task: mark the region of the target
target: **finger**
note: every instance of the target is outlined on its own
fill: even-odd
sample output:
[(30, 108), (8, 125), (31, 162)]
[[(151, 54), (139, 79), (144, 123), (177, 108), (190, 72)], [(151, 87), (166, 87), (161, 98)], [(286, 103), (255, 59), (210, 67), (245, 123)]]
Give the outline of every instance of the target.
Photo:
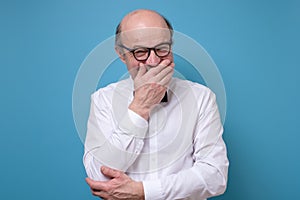
[(102, 174), (104, 174), (106, 176), (113, 178), (120, 177), (123, 173), (120, 171), (104, 166), (102, 166), (101, 169)]
[(86, 181), (88, 185), (89, 185), (92, 190), (105, 191), (109, 190), (108, 189), (108, 181), (95, 181), (89, 178), (86, 178)]
[(171, 61), (172, 60), (167, 59), (163, 60), (160, 64), (161, 65), (167, 66), (172, 63), (171, 62)]
[(174, 70), (173, 72), (173, 70), (171, 71), (159, 81), (159, 84), (164, 86), (167, 87), (168, 87), (169, 84), (172, 78)]
[(95, 190), (91, 190), (92, 194), (95, 196), (101, 197), (103, 199), (108, 199), (110, 196), (107, 192)]
[(158, 66), (154, 67), (153, 67), (149, 70), (147, 74), (150, 76), (154, 76), (158, 74), (159, 73), (170, 64), (171, 64), (171, 61), (167, 59), (165, 60), (163, 60)]
[(146, 66), (142, 63), (140, 63), (139, 66), (138, 72), (136, 77), (140, 77), (144, 75), (147, 71)]
[(168, 66), (168, 67), (165, 68), (159, 73), (154, 77), (153, 78), (153, 82), (157, 82), (158, 83), (162, 81), (162, 79), (163, 79), (171, 73), (173, 72), (173, 68)]
[(175, 67), (175, 63), (173, 61), (172, 64), (171, 62), (169, 66), (173, 68)]

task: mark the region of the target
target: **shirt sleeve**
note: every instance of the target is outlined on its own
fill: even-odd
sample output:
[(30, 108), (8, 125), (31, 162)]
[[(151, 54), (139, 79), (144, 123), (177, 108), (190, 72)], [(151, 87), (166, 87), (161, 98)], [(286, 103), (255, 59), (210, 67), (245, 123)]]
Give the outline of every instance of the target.
[(129, 109), (119, 117), (119, 121), (116, 122), (112, 112), (112, 108), (106, 105), (93, 95), (92, 94), (90, 113), (87, 126), (87, 133), (85, 143), (85, 152), (83, 160), (87, 175), (94, 180), (108, 180), (100, 171), (100, 167), (104, 165), (118, 170), (125, 171), (130, 167), (142, 150), (144, 144), (143, 140), (147, 131), (148, 127), (147, 121)]
[(194, 150), (193, 155), (194, 164), (191, 168), (185, 169), (178, 172), (178, 173), (169, 175), (156, 180), (143, 181), (144, 191), (146, 200), (153, 200), (159, 199), (163, 200), (184, 199), (190, 197), (195, 197), (191, 199), (204, 199), (224, 193), (227, 182), (227, 176), (229, 163), (227, 157), (226, 147), (222, 137), (223, 129), (219, 113), (215, 99), (215, 96), (212, 92), (208, 104), (204, 107), (208, 108), (203, 113), (199, 113), (195, 130), (195, 137), (193, 143)]

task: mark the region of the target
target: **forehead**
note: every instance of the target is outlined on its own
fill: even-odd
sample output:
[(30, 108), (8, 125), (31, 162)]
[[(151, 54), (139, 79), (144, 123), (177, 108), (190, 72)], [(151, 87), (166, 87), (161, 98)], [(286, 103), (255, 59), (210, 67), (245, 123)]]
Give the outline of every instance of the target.
[(162, 28), (154, 27), (152, 28), (142, 28), (121, 32), (120, 36), (121, 42), (129, 47), (139, 46), (143, 46), (148, 47), (154, 46), (163, 42), (169, 42), (171, 39), (171, 34), (169, 29), (167, 28)]

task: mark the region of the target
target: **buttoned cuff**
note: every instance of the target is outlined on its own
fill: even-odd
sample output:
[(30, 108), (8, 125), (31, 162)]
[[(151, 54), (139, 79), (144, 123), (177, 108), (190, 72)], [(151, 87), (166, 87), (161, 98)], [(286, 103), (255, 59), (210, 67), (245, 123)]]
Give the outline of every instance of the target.
[(119, 127), (122, 132), (128, 134), (128, 135), (132, 135), (135, 137), (140, 138), (144, 138), (147, 132), (148, 128), (148, 122), (143, 118), (134, 112), (129, 109), (128, 108), (128, 112), (126, 112), (125, 116), (122, 118), (119, 124)]
[(148, 122), (142, 117), (133, 111), (129, 109), (128, 110), (128, 114), (133, 123), (134, 124), (139, 127), (143, 128), (147, 128), (148, 126)]
[(158, 180), (150, 180), (146, 181), (143, 181), (143, 185), (144, 189), (145, 200), (164, 200), (163, 195), (164, 197), (164, 194), (162, 188), (161, 182)]

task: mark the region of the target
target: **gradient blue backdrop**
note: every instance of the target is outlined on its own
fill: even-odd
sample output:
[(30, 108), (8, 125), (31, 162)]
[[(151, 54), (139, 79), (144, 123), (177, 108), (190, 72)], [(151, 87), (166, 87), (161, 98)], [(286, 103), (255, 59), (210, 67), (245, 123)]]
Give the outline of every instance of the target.
[(227, 114), (224, 137), (228, 146), (228, 152), (231, 163), (229, 173), (228, 189), (225, 194), (217, 198), (227, 200), (300, 199), (300, 158), (299, 154), (300, 126), (300, 99), (299, 88), (300, 6), (299, 1), (288, 0), (284, 1), (269, 0), (235, 1), (231, 0), (223, 1), (210, 0), (205, 1), (187, 0), (183, 1), (159, 0), (145, 1), (122, 0), (117, 1), (101, 0), (80, 1), (62, 0), (42, 1), (0, 0), (0, 59), (1, 63), (0, 82), (1, 105), (0, 126), (1, 130), (0, 149), (1, 174), (0, 183), (0, 199), (41, 199), (45, 200), (62, 199), (96, 199), (91, 194), (84, 180), (86, 175), (82, 163), (83, 146), (75, 129), (72, 113), (72, 90), (76, 74), (83, 60), (95, 46), (113, 34), (116, 25), (123, 16), (130, 11), (139, 8), (155, 9), (165, 15), (173, 24), (175, 29), (188, 35), (200, 43), (212, 57), (219, 68), (223, 78), (227, 93)]

